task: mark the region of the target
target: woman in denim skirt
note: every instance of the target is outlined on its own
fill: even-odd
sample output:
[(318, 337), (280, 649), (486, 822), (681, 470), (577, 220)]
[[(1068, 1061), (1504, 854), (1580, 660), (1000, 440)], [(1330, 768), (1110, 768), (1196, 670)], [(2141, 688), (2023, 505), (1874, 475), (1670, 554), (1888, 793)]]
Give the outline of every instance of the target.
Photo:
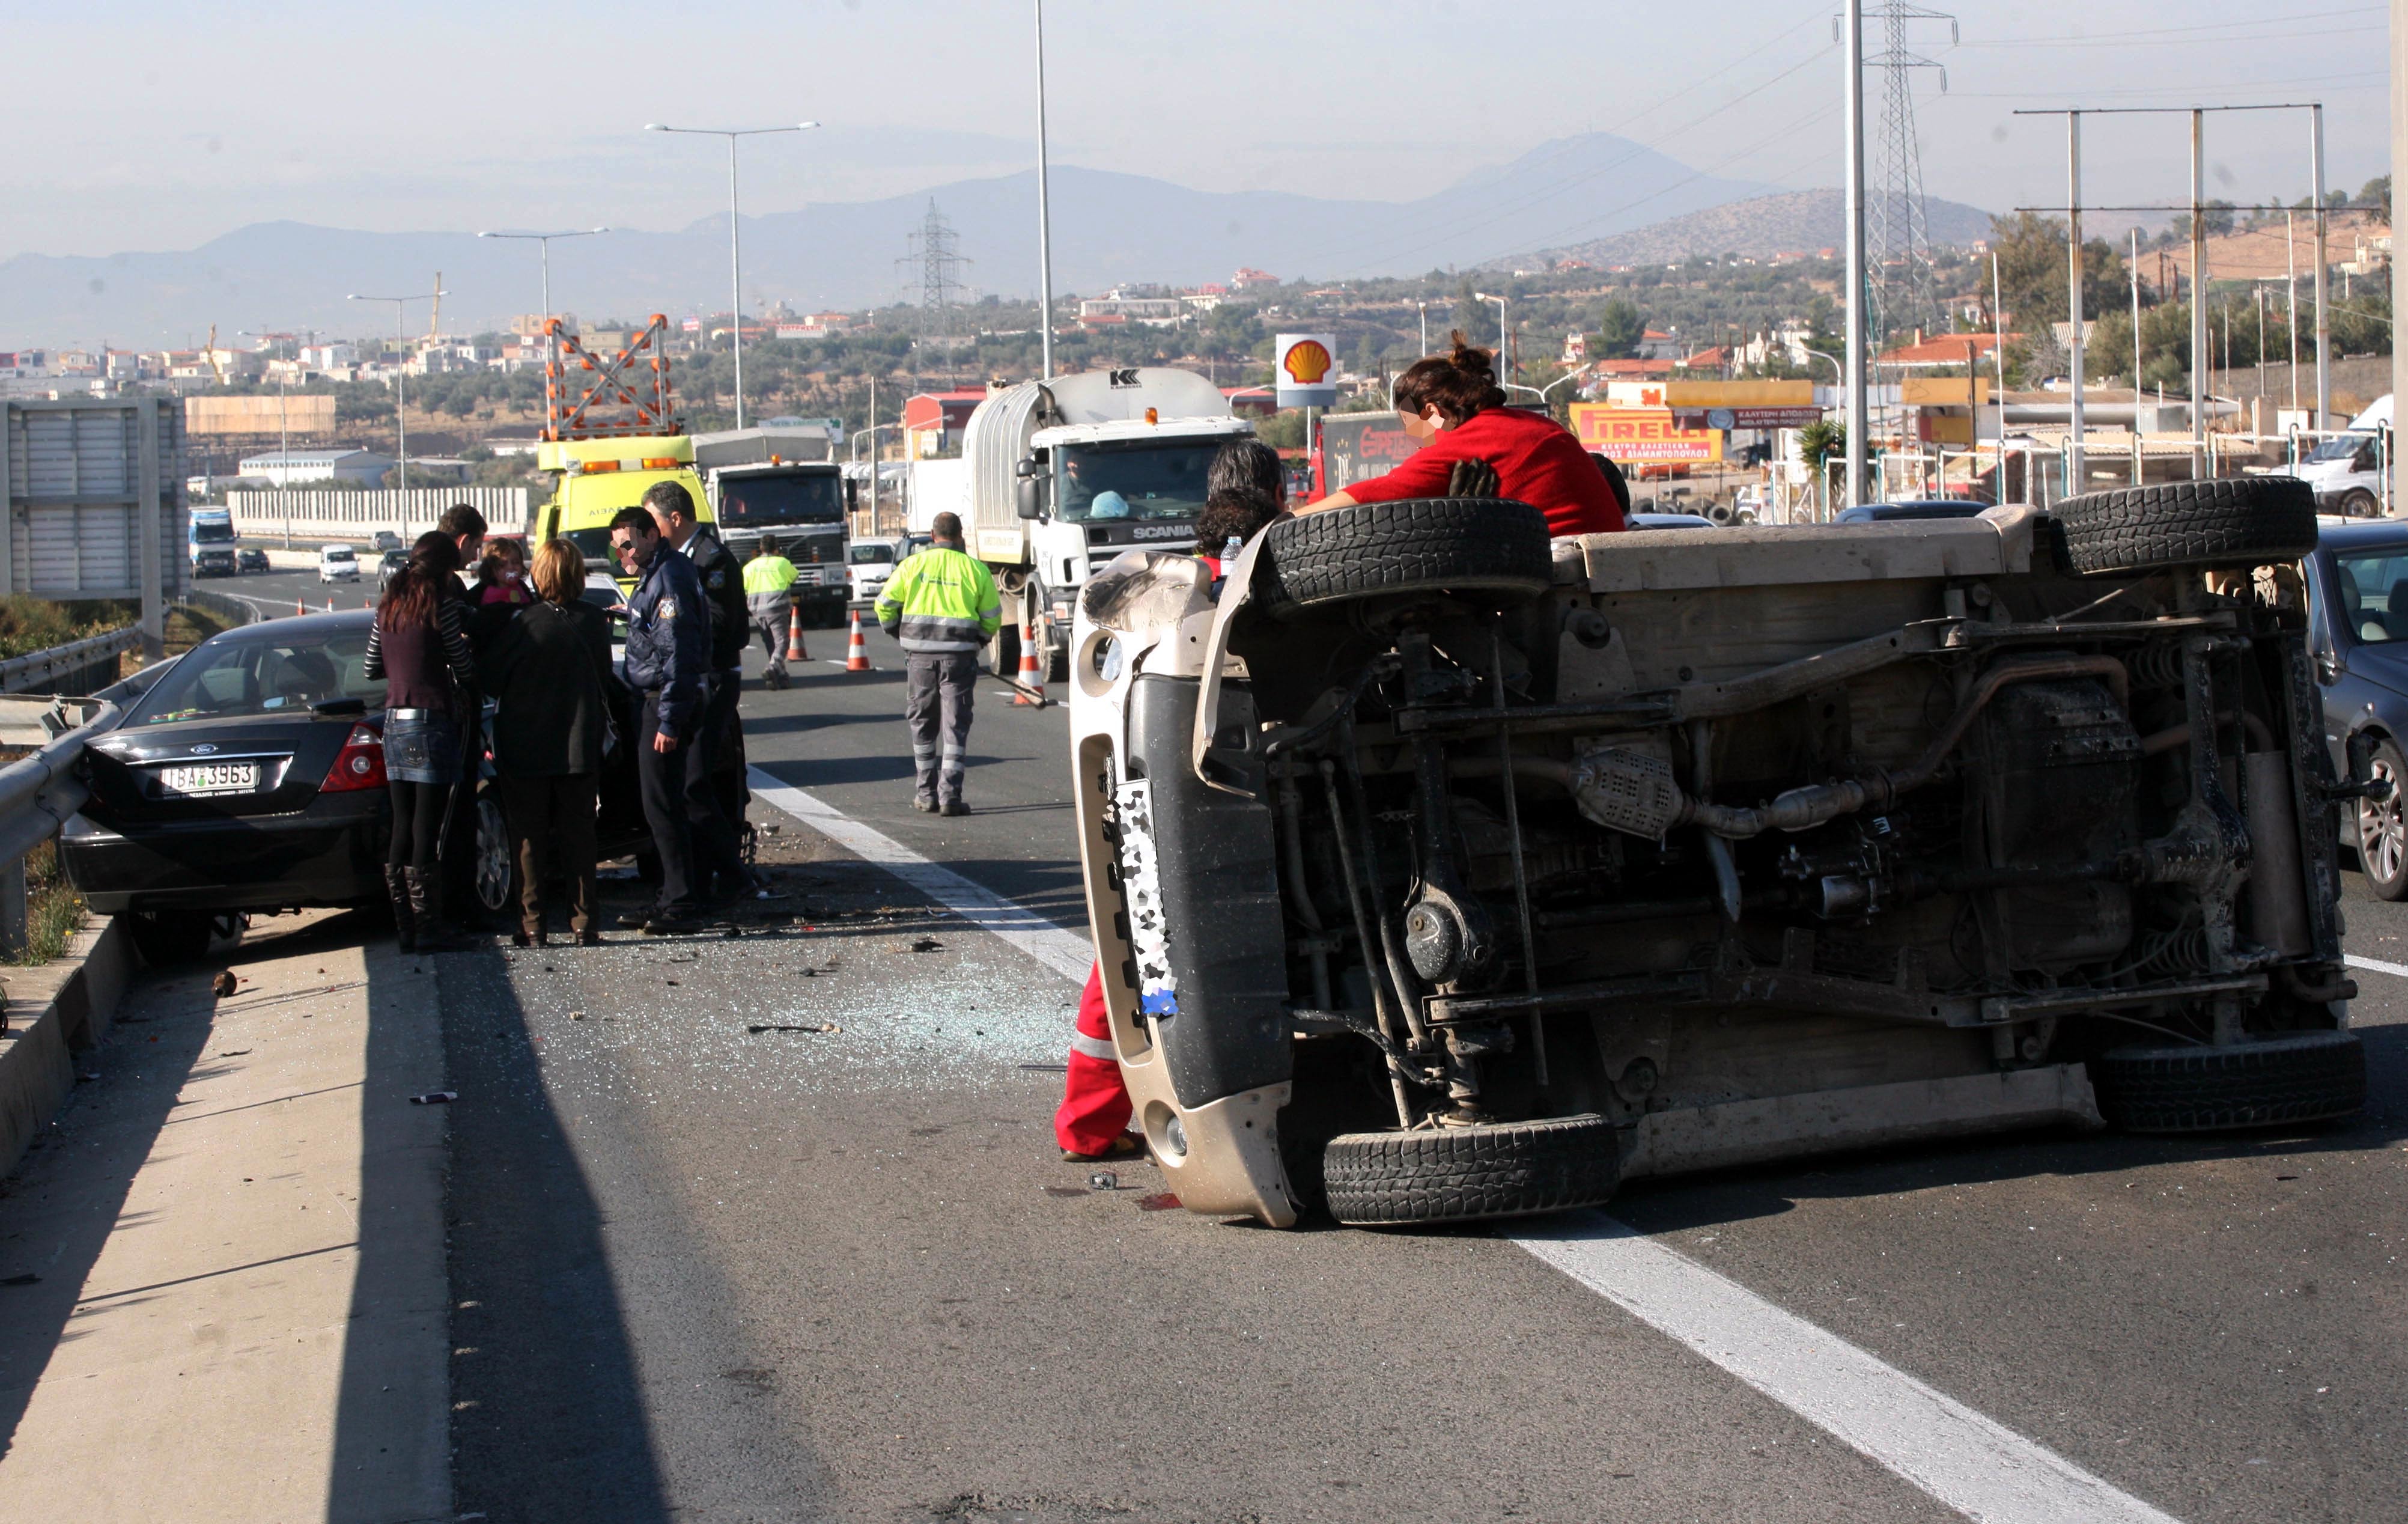
[(366, 675), (388, 683), (383, 741), (394, 823), (385, 877), (402, 951), (440, 950), (466, 944), (443, 930), (442, 882), (436, 855), (441, 826), (453, 789), (465, 776), (463, 722), (475, 670), (465, 633), (457, 547), (450, 538), (435, 531), (417, 539), (406, 568), (394, 576), (381, 598), (365, 658)]

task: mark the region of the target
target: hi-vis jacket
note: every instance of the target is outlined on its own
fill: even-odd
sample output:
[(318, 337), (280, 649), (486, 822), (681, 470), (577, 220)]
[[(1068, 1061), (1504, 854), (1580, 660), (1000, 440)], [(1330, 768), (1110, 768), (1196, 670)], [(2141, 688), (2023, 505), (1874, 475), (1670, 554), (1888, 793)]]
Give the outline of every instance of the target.
[(960, 551), (933, 545), (907, 558), (891, 576), (875, 606), (878, 621), (910, 654), (943, 654), (977, 652), (997, 633), (1001, 620), (999, 596), (986, 567)]
[(752, 616), (756, 621), (784, 618), (791, 605), (790, 589), (798, 578), (798, 568), (783, 555), (762, 554), (754, 556), (744, 564), (742, 577), (743, 589)]

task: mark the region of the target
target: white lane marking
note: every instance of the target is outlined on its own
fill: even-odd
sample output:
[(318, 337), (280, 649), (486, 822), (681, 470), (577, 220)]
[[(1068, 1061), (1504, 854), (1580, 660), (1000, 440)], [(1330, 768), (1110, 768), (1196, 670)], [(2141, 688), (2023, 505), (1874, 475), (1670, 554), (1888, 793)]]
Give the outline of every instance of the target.
[[(1980, 1524), (2180, 1524), (2176, 1520), (1924, 1383), (1600, 1213), (1581, 1213), (1507, 1239)], [(1084, 981), (1093, 955), (1088, 942), (951, 871), (756, 767), (749, 771), (752, 793), (1002, 938), (1069, 980)]]
[(1948, 1505), (1983, 1524), (2178, 1524), (2167, 1515), (1871, 1355), (1600, 1213), (1579, 1213), (1510, 1240)]
[(755, 796), (814, 828), (858, 855), (884, 869), (973, 924), (995, 934), (1068, 980), (1083, 984), (1095, 958), (1087, 938), (1066, 930), (1021, 906), (919, 855), (879, 831), (842, 813), (804, 790), (781, 782), (758, 767), (749, 769), (749, 785)]
[(2369, 958), (2354, 955), (2345, 955), (2344, 961), (2347, 966), (2363, 969), (2408, 979), (2408, 965)]

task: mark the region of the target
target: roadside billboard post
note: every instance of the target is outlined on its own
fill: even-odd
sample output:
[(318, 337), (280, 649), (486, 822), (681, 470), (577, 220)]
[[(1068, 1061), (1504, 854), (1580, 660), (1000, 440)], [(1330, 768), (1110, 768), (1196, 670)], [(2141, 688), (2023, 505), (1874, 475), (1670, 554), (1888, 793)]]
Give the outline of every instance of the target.
[(162, 648), (165, 605), (184, 585), (185, 513), (182, 410), (169, 397), (9, 401), (0, 408), (0, 594), (21, 593), (51, 598), (137, 600), (144, 646), (153, 655)]

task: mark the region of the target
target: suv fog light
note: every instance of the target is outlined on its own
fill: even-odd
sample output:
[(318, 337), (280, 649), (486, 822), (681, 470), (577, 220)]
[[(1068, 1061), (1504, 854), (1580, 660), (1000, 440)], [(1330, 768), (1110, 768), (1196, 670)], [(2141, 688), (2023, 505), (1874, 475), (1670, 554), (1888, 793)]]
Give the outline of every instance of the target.
[(1177, 1112), (1157, 1100), (1148, 1106), (1146, 1115), (1146, 1130), (1159, 1155), (1165, 1158), (1175, 1161), (1183, 1158), (1189, 1149), (1182, 1120)]

